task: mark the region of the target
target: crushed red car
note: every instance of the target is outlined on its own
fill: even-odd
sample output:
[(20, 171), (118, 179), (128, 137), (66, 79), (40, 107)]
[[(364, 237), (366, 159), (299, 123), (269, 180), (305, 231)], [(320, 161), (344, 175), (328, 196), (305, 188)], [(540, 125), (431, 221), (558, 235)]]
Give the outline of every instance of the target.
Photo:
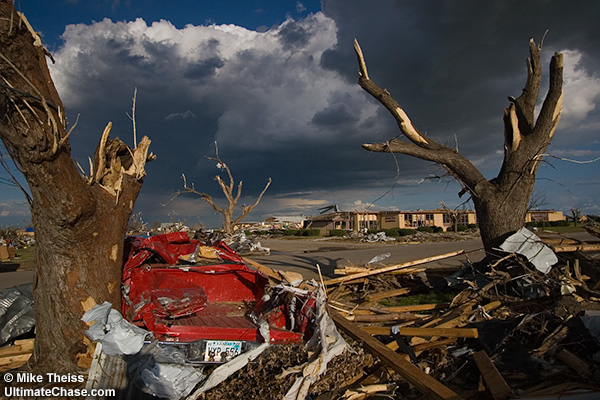
[(225, 362), (238, 355), (257, 346), (264, 340), (260, 332), (261, 320), (269, 323), (270, 343), (301, 342), (305, 337), (309, 337), (314, 308), (314, 298), (307, 296), (303, 297), (280, 288), (270, 286), (268, 278), (260, 272), (250, 269), (243, 259), (222, 241), (209, 245), (191, 238), (184, 232), (176, 232), (146, 238), (140, 237), (127, 237), (125, 244), (122, 284), (123, 299), (122, 312), (127, 320), (152, 332), (160, 345), (168, 349), (173, 362), (209, 364)]

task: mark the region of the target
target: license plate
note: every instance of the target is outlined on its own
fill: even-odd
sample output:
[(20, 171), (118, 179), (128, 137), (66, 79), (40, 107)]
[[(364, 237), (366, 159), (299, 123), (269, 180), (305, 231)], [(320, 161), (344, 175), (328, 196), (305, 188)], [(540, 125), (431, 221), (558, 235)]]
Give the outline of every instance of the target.
[(204, 357), (204, 362), (226, 362), (230, 360), (240, 354), (242, 349), (242, 341), (206, 341), (206, 349)]

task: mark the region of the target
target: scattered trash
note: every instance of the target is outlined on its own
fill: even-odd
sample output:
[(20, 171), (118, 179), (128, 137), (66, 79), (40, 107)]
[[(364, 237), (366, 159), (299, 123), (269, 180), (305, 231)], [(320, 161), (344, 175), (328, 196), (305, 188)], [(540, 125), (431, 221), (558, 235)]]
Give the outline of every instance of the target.
[(112, 304), (106, 301), (102, 304), (96, 306), (85, 313), (81, 319), (85, 322), (92, 323), (91, 327), (85, 331), (86, 335), (92, 340), (102, 342), (104, 352), (108, 355), (135, 354), (139, 352), (148, 336), (152, 334), (144, 329), (140, 328), (125, 320), (120, 313), (112, 308)]
[[(596, 243), (580, 243), (537, 235), (523, 229), (505, 240), (497, 259), (472, 263), (462, 250), (394, 265), (382, 265), (389, 255), (381, 254), (364, 265), (351, 265), (334, 270), (340, 277), (307, 281), (296, 273), (275, 270), (243, 257), (222, 241), (202, 242), (179, 232), (144, 239), (130, 238), (126, 247), (127, 260), (123, 274), (124, 318), (107, 302), (85, 313), (83, 321), (96, 321), (87, 332), (89, 337), (102, 343), (102, 352), (121, 356), (94, 357), (94, 380), (127, 369), (128, 391), (134, 388), (164, 399), (224, 400), (241, 398), (286, 399), (452, 398), (457, 399), (558, 398), (574, 393), (594, 399), (600, 392), (600, 262), (585, 251), (596, 251)], [(464, 268), (453, 272), (427, 267), (431, 261), (462, 256)], [(213, 326), (189, 324), (215, 315), (223, 317)], [(244, 335), (239, 331), (220, 324), (226, 320), (242, 324)], [(111, 368), (110, 362), (126, 363), (125, 369)], [(383, 234), (370, 240), (387, 240)]]
[(558, 259), (552, 250), (547, 245), (542, 242), (540, 238), (526, 228), (521, 228), (519, 231), (507, 238), (500, 248), (507, 252), (520, 254), (524, 256), (540, 271), (545, 274), (549, 272), (552, 266), (558, 262)]
[(376, 233), (372, 233), (361, 239), (361, 241), (373, 243), (376, 242), (383, 242), (394, 241), (397, 239), (387, 237), (386, 233), (384, 232), (380, 232)]
[(5, 289), (0, 291), (0, 346), (15, 338), (28, 332), (34, 328), (35, 324), (35, 316), (33, 304), (33, 284), (29, 283)]
[(270, 248), (263, 247), (260, 242), (257, 238), (250, 239), (246, 236), (244, 232), (240, 231), (229, 238), (225, 240), (228, 246), (241, 255), (270, 255)]
[(385, 253), (374, 257), (369, 261), (366, 264), (367, 266), (373, 264), (379, 263), (383, 261), (391, 256), (391, 253)]

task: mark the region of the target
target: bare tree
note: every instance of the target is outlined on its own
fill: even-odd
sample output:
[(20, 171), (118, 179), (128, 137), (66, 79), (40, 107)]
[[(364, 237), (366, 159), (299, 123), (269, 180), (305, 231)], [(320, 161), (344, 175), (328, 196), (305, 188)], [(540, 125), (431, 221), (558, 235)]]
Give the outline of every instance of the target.
[(143, 221), (142, 211), (137, 213), (133, 214), (129, 218), (127, 230), (128, 232), (141, 233), (147, 229), (148, 224)]
[(578, 222), (580, 222), (582, 217), (581, 207), (577, 207), (575, 208), (571, 208), (571, 214), (574, 222), (574, 226), (577, 226)]
[(23, 15), (15, 11), (12, 0), (0, 0), (0, 137), (8, 153), (27, 181), (31, 195), (31, 215), (36, 234), (34, 296), (36, 316), (36, 336), (33, 363), (37, 371), (74, 372), (81, 354), (87, 351), (84, 333), (85, 325), (80, 319), (85, 310), (94, 305), (109, 300), (118, 310), (121, 298), (120, 286), (124, 237), (129, 217), (145, 176), (145, 163), (154, 157), (148, 151), (150, 140), (145, 136), (134, 150), (118, 139), (109, 139), (111, 124), (106, 127), (92, 162), (89, 176), (81, 175), (70, 154), (69, 136), (73, 127), (68, 132), (64, 108), (50, 76), (46, 62), (47, 51)]
[(221, 160), (218, 154), (218, 148), (217, 148), (215, 157), (208, 157), (209, 160), (216, 161), (218, 169), (226, 171), (228, 178), (228, 182), (225, 182), (218, 174), (215, 178), (227, 200), (227, 206), (218, 206), (209, 194), (203, 193), (196, 190), (193, 185), (189, 188), (185, 175), (182, 175), (184, 183), (184, 189), (175, 193), (173, 198), (183, 193), (192, 193), (201, 196), (203, 200), (212, 206), (214, 210), (222, 214), (223, 220), (223, 231), (227, 234), (232, 234), (236, 225), (240, 223), (246, 215), (256, 207), (272, 182), (271, 178), (269, 178), (264, 188), (255, 202), (251, 205), (242, 205), (242, 210), (240, 215), (235, 219), (232, 218), (236, 207), (241, 197), (242, 189), (242, 180), (238, 183), (236, 191), (235, 186), (235, 181), (228, 165)]
[(457, 209), (451, 209), (447, 207), (443, 201), (441, 201), (440, 204), (448, 217), (452, 223), (454, 232), (457, 232), (458, 230), (459, 213)]
[(482, 239), (485, 249), (489, 252), (503, 241), (507, 235), (519, 229), (524, 225), (528, 202), (534, 186), (536, 173), (554, 134), (559, 121), (562, 108), (563, 60), (562, 54), (556, 53), (552, 58), (550, 65), (549, 90), (537, 119), (534, 111), (541, 87), (542, 71), (540, 60), (541, 47), (530, 38), (529, 45), (530, 56), (527, 63), (527, 79), (522, 94), (517, 98), (509, 97), (510, 103), (504, 114), (504, 158), (501, 170), (496, 178), (489, 180), (467, 159), (454, 149), (442, 145), (416, 129), (406, 113), (392, 97), (388, 91), (377, 86), (369, 77), (363, 55), (357, 41), (354, 42), (360, 70), (358, 82), (361, 87), (386, 107), (396, 120), (401, 132), (409, 141), (394, 138), (384, 143), (362, 144), (369, 151), (399, 153), (438, 163), (459, 181), (463, 188), (459, 196), (468, 192), (472, 197), (477, 215)]
[(537, 189), (534, 189), (530, 197), (530, 198), (527, 211), (529, 211), (537, 209), (548, 204), (547, 198), (545, 192)]

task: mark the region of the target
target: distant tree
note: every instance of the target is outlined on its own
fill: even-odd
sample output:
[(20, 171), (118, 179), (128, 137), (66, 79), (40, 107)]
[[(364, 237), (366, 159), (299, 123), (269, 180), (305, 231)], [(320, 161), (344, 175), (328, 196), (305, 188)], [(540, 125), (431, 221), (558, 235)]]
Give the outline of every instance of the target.
[(491, 252), (511, 233), (521, 228), (524, 224), (530, 196), (533, 190), (536, 173), (559, 122), (562, 108), (563, 58), (558, 52), (553, 56), (550, 65), (549, 89), (538, 117), (535, 117), (535, 108), (539, 95), (542, 80), (541, 55), (541, 45), (537, 46), (531, 38), (528, 46), (530, 55), (527, 65), (527, 80), (522, 93), (518, 98), (510, 97), (509, 104), (504, 113), (504, 158), (501, 170), (496, 178), (489, 180), (467, 159), (456, 150), (442, 145), (416, 129), (405, 112), (387, 90), (380, 88), (369, 78), (363, 54), (356, 40), (355, 47), (359, 65), (359, 85), (387, 108), (397, 122), (401, 132), (409, 141), (394, 138), (384, 143), (362, 144), (369, 151), (399, 153), (434, 162), (440, 165), (462, 185), (461, 195), (468, 192), (472, 197), (477, 215), (482, 240), (486, 251)]
[(242, 181), (239, 181), (236, 191), (234, 178), (228, 165), (220, 159), (217, 148), (215, 157), (208, 157), (209, 160), (216, 161), (217, 169), (226, 171), (228, 178), (228, 182), (225, 182), (218, 174), (215, 178), (227, 200), (227, 206), (220, 206), (214, 202), (213, 198), (208, 194), (197, 191), (193, 185), (189, 188), (185, 175), (182, 175), (184, 183), (184, 189), (179, 191), (174, 194), (173, 199), (183, 193), (192, 193), (201, 196), (203, 200), (212, 206), (214, 210), (222, 214), (223, 220), (223, 231), (227, 234), (233, 234), (235, 226), (241, 222), (245, 216), (257, 206), (273, 180), (269, 178), (264, 188), (255, 202), (251, 205), (242, 205), (242, 210), (240, 215), (234, 219), (233, 215), (236, 207), (241, 197), (242, 189)]
[(140, 233), (147, 229), (147, 225), (143, 220), (142, 216), (142, 212), (137, 212), (139, 213), (132, 214), (129, 220), (127, 229), (129, 232)]
[(578, 222), (580, 222), (582, 215), (581, 208), (579, 207), (575, 207), (577, 208), (571, 208), (571, 214), (574, 222), (574, 226), (577, 226)]
[(134, 150), (118, 139), (109, 139), (111, 124), (106, 127), (96, 151), (89, 176), (82, 176), (70, 154), (69, 136), (74, 126), (68, 132), (64, 108), (52, 81), (46, 62), (47, 51), (23, 15), (15, 10), (12, 0), (0, 0), (0, 137), (8, 153), (27, 181), (31, 196), (30, 208), (36, 235), (34, 297), (36, 317), (36, 339), (32, 361), (34, 370), (61, 373), (74, 373), (77, 369), (78, 355), (87, 351), (84, 333), (86, 326), (80, 319), (86, 309), (108, 300), (119, 310), (121, 298), (120, 286), (124, 237), (128, 221), (145, 175), (145, 163), (154, 157), (148, 154), (150, 139), (143, 138)]
[(0, 150), (0, 164), (9, 176), (10, 179), (4, 178), (0, 178), (0, 183), (5, 185), (19, 188), (24, 195), (28, 203), (31, 204), (32, 200), (31, 197), (27, 191), (19, 182), (15, 176), (12, 172), (7, 163), (2, 152)]
[(445, 215), (447, 215), (449, 219), (452, 223), (454, 232), (457, 232), (458, 230), (459, 213), (458, 210), (448, 208), (442, 200), (440, 203), (445, 213)]
[(527, 211), (538, 209), (541, 207), (546, 206), (548, 203), (547, 198), (545, 192), (542, 191), (537, 189), (534, 189), (531, 195), (529, 202)]

